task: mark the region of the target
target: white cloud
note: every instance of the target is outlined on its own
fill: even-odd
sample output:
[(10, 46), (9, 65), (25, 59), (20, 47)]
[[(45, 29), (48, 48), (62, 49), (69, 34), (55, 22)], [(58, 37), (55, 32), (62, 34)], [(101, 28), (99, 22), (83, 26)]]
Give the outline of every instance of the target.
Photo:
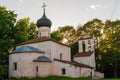
[(89, 8), (95, 10), (99, 8), (106, 8), (108, 7), (100, 4), (91, 4), (90, 6), (89, 4)]
[(93, 4), (89, 6), (91, 9), (96, 9), (96, 6)]

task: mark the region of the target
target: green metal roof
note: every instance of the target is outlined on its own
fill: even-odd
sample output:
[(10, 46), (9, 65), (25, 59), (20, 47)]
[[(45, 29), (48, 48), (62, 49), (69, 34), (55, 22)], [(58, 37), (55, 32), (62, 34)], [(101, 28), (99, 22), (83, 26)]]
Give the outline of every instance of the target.
[(13, 51), (13, 53), (19, 53), (30, 52), (43, 53), (45, 52), (43, 51), (38, 49), (30, 46), (23, 46)]
[(53, 61), (49, 58), (44, 56), (40, 56), (35, 60), (32, 61), (37, 62), (51, 62)]

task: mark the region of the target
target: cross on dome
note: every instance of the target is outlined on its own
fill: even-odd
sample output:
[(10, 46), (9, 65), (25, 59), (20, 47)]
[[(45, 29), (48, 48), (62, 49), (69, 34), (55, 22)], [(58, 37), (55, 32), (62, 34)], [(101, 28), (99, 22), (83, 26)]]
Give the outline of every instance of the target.
[(44, 10), (46, 6), (47, 6), (44, 2), (42, 8), (43, 6), (43, 8)]
[(45, 7), (47, 6), (44, 2), (42, 7), (45, 13)]

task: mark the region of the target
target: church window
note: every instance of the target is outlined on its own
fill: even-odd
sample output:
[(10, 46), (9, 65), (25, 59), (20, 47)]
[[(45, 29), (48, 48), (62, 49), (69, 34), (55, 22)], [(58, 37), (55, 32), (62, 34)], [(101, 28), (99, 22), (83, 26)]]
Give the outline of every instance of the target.
[(62, 75), (65, 75), (66, 73), (66, 71), (64, 67), (62, 70)]
[(88, 40), (88, 44), (91, 44), (90, 40)]
[(82, 44), (83, 52), (87, 51), (86, 50), (85, 48), (86, 48), (85, 42), (83, 40)]
[(62, 53), (60, 53), (60, 58), (62, 61)]
[(17, 62), (14, 62), (13, 65), (13, 69), (16, 70), (17, 70)]
[(38, 66), (36, 66), (36, 72), (38, 72)]
[(88, 50), (90, 53), (91, 49), (91, 43), (89, 39), (88, 41)]
[(80, 75), (81, 77), (81, 67), (79, 70)]

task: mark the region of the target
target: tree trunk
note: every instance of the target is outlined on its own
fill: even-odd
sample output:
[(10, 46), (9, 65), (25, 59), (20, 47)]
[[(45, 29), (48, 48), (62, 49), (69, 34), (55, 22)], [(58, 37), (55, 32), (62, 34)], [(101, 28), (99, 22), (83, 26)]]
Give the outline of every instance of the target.
[(113, 67), (114, 67), (114, 77), (117, 78), (118, 77), (117, 74), (117, 61)]

